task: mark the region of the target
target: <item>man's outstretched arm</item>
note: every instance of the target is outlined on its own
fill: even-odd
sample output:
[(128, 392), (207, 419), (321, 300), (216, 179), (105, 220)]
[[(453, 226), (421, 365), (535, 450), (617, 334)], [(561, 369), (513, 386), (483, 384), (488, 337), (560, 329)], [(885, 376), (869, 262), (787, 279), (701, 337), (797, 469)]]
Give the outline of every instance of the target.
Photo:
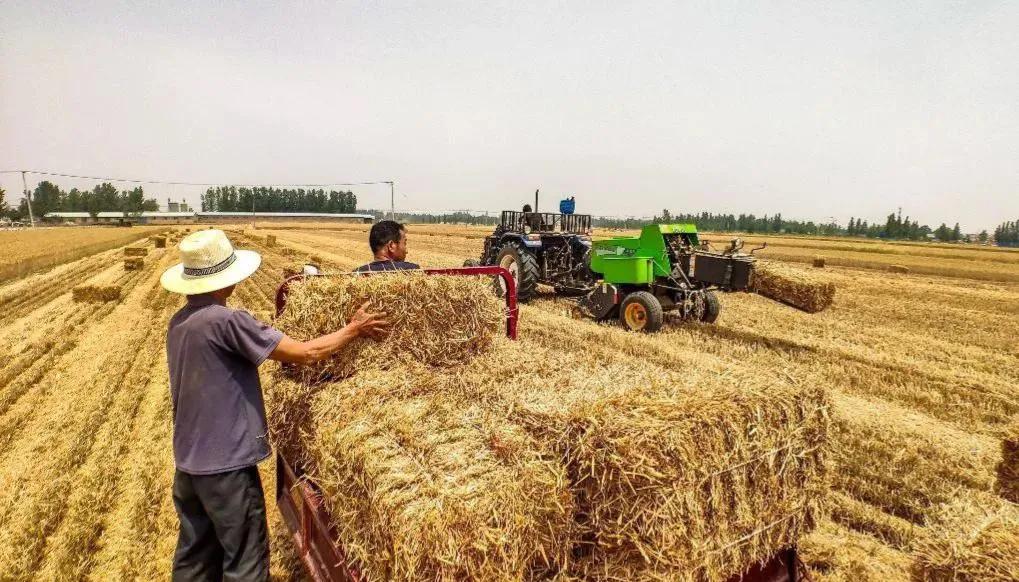
[(284, 336), (275, 349), (270, 353), (269, 358), (280, 362), (298, 364), (308, 364), (320, 361), (339, 351), (353, 340), (362, 337), (369, 337), (375, 339), (382, 337), (388, 329), (389, 324), (381, 314), (366, 313), (366, 303), (357, 312), (348, 324), (338, 331), (303, 342)]

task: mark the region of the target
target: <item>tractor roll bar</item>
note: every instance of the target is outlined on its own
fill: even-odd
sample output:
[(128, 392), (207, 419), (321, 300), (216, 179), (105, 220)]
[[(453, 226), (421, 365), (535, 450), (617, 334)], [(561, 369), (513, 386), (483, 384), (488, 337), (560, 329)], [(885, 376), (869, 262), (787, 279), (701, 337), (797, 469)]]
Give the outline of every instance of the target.
[[(480, 266), (472, 267), (424, 269), (420, 271), (430, 275), (472, 276), (489, 275), (501, 277), (506, 289), (505, 300), (507, 309), (506, 322), (506, 335), (511, 339), (517, 339), (517, 331), (519, 312), (516, 284), (512, 275), (507, 269), (497, 266)], [(372, 276), (398, 273), (402, 271), (365, 271), (358, 272), (318, 275), (297, 274), (285, 279), (277, 290), (275, 298), (276, 316), (280, 315), (285, 307), (290, 283), (311, 276)]]

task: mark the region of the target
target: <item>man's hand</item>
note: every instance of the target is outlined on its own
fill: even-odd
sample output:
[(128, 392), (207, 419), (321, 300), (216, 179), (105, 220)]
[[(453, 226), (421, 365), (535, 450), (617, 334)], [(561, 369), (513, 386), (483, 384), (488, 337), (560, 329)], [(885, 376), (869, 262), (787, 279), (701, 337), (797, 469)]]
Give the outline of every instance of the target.
[(389, 329), (390, 323), (384, 318), (384, 314), (371, 313), (367, 311), (369, 305), (366, 301), (356, 312), (347, 325), (360, 337), (366, 336), (377, 340), (385, 336)]
[(288, 337), (284, 337), (268, 358), (287, 363), (308, 364), (323, 360), (346, 346), (350, 342), (359, 337), (368, 337), (376, 340), (385, 336), (391, 324), (380, 314), (367, 312), (368, 303), (364, 303), (358, 310), (344, 328), (330, 334), (304, 342), (298, 342)]

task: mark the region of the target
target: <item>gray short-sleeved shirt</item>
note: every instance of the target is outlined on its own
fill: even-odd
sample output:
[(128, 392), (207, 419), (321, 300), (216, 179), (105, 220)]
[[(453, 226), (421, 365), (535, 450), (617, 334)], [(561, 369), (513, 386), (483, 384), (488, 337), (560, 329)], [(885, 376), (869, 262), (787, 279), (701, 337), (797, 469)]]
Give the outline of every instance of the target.
[(218, 305), (210, 296), (188, 296), (188, 302), (170, 321), (167, 339), (167, 350), (174, 424), (173, 445), (177, 469), (190, 474), (212, 474), (250, 466), (268, 457), (271, 451), (268, 441), (264, 404), (257, 368), (277, 346), (283, 337), (282, 332), (260, 322), (248, 313)]

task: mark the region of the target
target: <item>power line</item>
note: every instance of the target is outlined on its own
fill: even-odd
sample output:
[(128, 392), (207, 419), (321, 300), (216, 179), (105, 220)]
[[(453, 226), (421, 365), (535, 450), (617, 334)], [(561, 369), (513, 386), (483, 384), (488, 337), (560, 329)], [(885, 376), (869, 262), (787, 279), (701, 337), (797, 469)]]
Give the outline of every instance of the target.
[(203, 183), (155, 180), (147, 180), (105, 177), (87, 176), (56, 172), (29, 170), (0, 170), (0, 173), (22, 173), (78, 179), (99, 180), (111, 182), (119, 182), (147, 184), (208, 187), (217, 186), (258, 187), (266, 186), (318, 188), (338, 186), (383, 185), (393, 185), (393, 180), (383, 180), (356, 182), (338, 182), (318, 184), (289, 184), (267, 183), (251, 184), (223, 183)]

